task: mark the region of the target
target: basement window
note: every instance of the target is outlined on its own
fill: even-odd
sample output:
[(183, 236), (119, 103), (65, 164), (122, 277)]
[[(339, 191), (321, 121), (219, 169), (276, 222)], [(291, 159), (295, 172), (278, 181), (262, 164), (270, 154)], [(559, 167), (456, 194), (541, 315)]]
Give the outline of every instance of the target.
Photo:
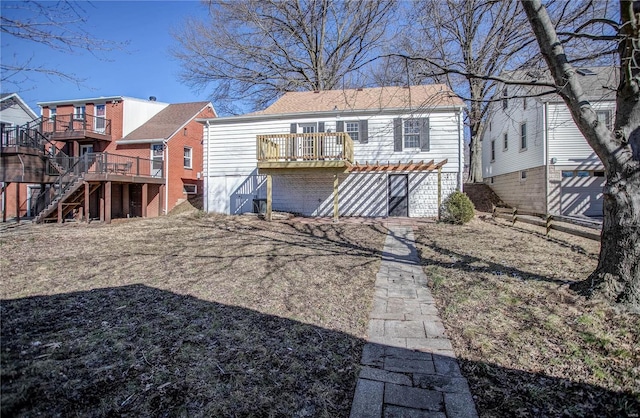
[(193, 195), (197, 194), (197, 185), (193, 184), (184, 184), (183, 187), (183, 191), (184, 193), (189, 195)]
[(521, 174), (520, 177), (521, 181), (522, 181), (526, 180), (527, 176), (527, 172), (528, 171), (524, 170), (519, 173)]

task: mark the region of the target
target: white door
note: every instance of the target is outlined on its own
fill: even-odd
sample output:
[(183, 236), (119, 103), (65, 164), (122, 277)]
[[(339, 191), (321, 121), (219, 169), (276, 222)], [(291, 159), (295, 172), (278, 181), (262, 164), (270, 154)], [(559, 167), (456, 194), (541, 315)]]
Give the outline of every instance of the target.
[(162, 144), (153, 144), (151, 147), (151, 177), (162, 177), (163, 167), (164, 152), (163, 151), (164, 149)]
[(314, 136), (309, 134), (317, 133), (317, 126), (314, 122), (309, 124), (300, 124), (299, 128), (303, 134), (308, 134), (303, 136), (303, 140), (299, 144), (299, 151), (301, 155), (304, 159), (313, 159), (315, 153), (314, 140)]
[(102, 105), (96, 105), (95, 108), (95, 128), (96, 132), (104, 133), (105, 132), (106, 122), (106, 108), (104, 104), (100, 104)]

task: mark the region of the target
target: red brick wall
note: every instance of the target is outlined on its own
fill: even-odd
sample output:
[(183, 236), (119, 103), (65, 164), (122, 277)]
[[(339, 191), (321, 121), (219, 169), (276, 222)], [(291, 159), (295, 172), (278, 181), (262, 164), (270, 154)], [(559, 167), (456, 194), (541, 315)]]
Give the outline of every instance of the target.
[[(197, 184), (197, 191), (200, 196), (203, 191), (203, 182), (202, 177), (198, 180), (198, 172), (202, 176), (203, 164), (203, 125), (195, 120), (194, 118), (181, 130), (168, 140), (169, 156), (169, 175), (167, 183), (168, 187), (168, 210), (171, 211), (178, 203), (183, 201), (189, 197), (183, 190), (183, 183)], [(184, 147), (190, 147), (192, 151), (192, 169), (184, 167)], [(215, 116), (212, 109), (208, 107), (195, 117), (199, 118), (213, 117)]]

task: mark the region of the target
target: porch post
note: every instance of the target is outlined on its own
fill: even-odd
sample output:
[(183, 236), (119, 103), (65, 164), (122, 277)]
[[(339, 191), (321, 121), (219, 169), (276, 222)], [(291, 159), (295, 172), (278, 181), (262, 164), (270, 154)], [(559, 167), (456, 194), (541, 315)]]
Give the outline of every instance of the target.
[(3, 183), (2, 196), (2, 222), (4, 223), (6, 222), (7, 214), (6, 216), (7, 208), (7, 201), (6, 203), (7, 195), (7, 190), (9, 183), (4, 182), (6, 183)]
[[(160, 184), (159, 189), (158, 196), (159, 202), (158, 209), (158, 216), (162, 216), (162, 215), (164, 211), (165, 204), (164, 199), (165, 187), (167, 187), (163, 184)], [(168, 207), (167, 205), (167, 210), (165, 214), (168, 214)]]
[(272, 218), (272, 178), (271, 174), (267, 174), (267, 201), (266, 216), (266, 220), (271, 222)]
[(105, 183), (105, 223), (109, 224), (111, 223), (112, 215), (112, 183), (113, 182), (109, 181)]
[(62, 201), (59, 201), (57, 207), (57, 221), (58, 223), (62, 223), (64, 222), (63, 215), (63, 205)]
[(437, 183), (438, 189), (438, 209), (437, 207), (438, 220), (440, 220), (441, 214), (442, 194), (442, 177), (441, 179), (442, 173), (442, 168), (438, 167)]
[(84, 219), (86, 223), (89, 223), (90, 213), (90, 186), (89, 182), (85, 181), (84, 184), (84, 215), (85, 219)]
[(17, 223), (20, 223), (20, 187), (21, 183), (15, 183), (16, 189), (16, 219)]
[(80, 155), (80, 151), (79, 142), (77, 141), (73, 141), (73, 155), (71, 156), (79, 157)]
[(148, 193), (148, 183), (144, 183), (142, 186), (141, 209), (142, 213), (141, 214), (143, 218), (147, 218)]
[(123, 215), (128, 218), (130, 214), (130, 205), (129, 188), (129, 184), (123, 184), (122, 187), (122, 199), (123, 211)]
[(338, 192), (339, 180), (338, 174), (334, 174), (333, 195), (334, 198), (333, 201), (334, 206), (333, 211), (334, 222), (338, 222), (339, 218), (339, 196)]
[(100, 221), (103, 222), (105, 221), (105, 184), (101, 182), (100, 187)]

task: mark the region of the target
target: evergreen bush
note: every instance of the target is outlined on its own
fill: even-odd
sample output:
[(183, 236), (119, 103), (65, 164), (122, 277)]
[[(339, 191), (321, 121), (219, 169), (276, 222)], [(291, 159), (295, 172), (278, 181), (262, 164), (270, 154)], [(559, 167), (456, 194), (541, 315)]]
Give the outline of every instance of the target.
[(445, 222), (461, 225), (466, 223), (473, 219), (475, 213), (475, 209), (473, 204), (467, 195), (459, 191), (455, 191), (446, 198), (442, 205), (441, 212), (441, 220)]

